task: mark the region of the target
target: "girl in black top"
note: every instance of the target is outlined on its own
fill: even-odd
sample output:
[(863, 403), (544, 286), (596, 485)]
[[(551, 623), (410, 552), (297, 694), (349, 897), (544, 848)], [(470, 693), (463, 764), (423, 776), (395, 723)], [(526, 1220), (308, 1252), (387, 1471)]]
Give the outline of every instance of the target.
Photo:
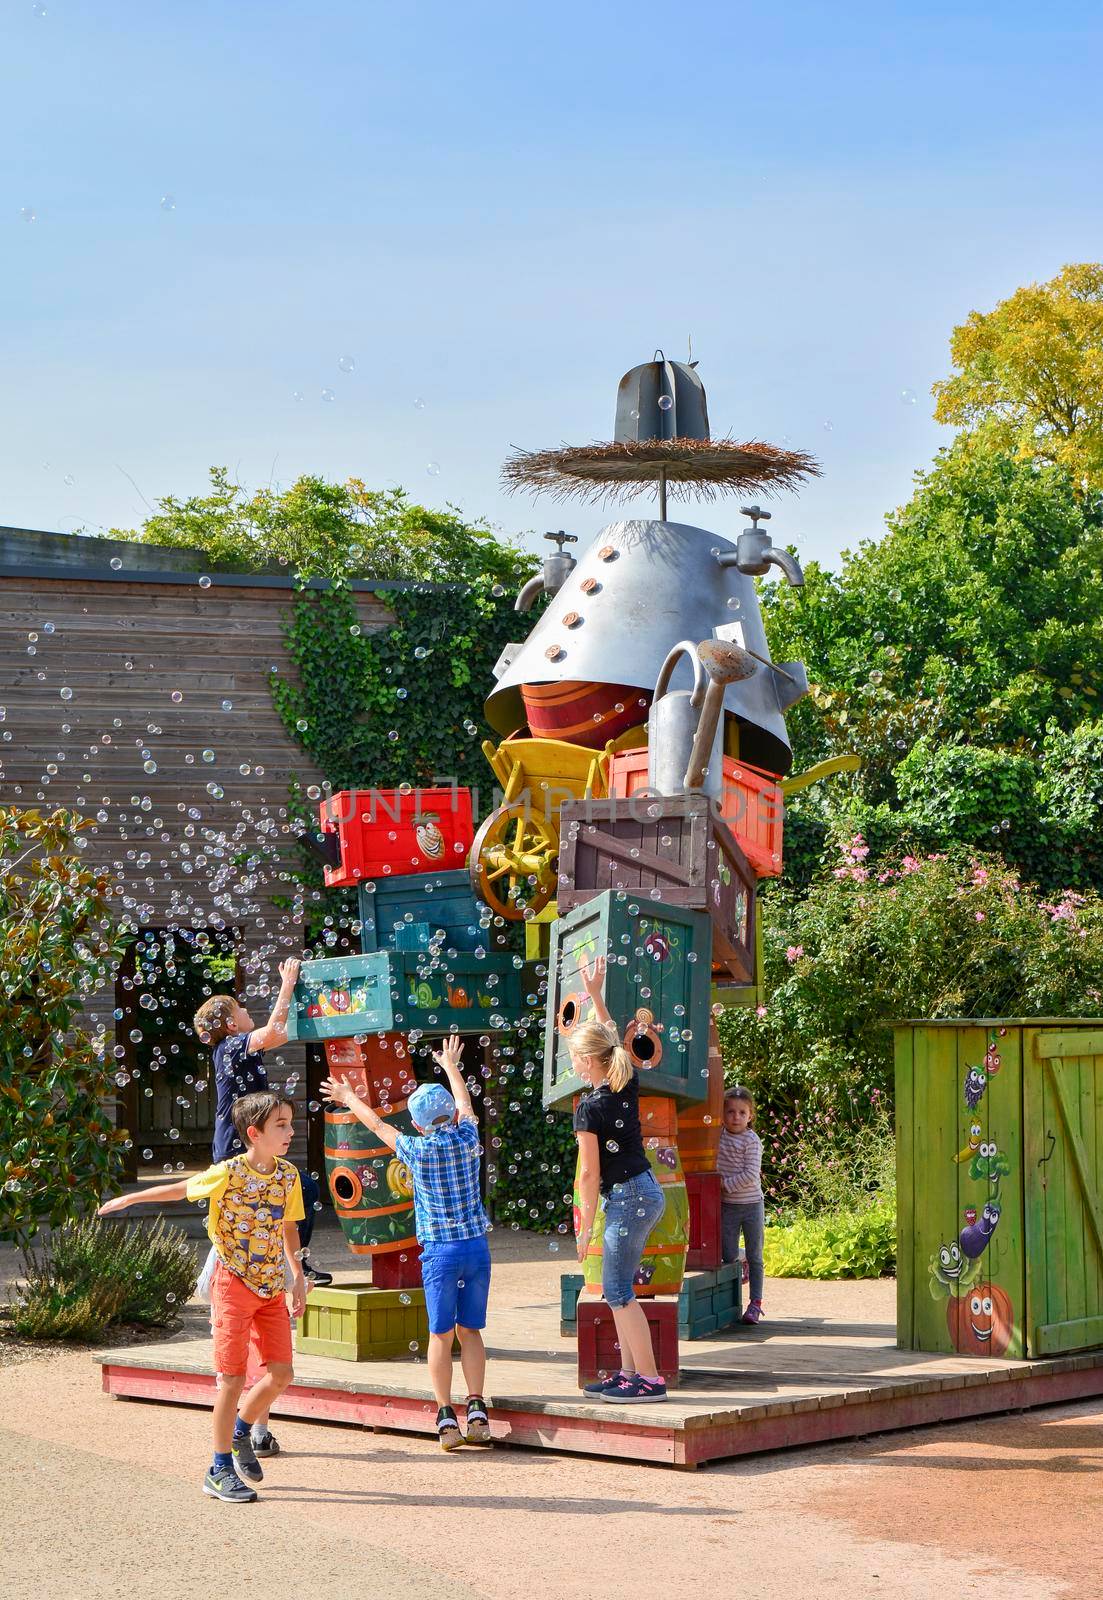
[(598, 956), (591, 967), (584, 954), (580, 960), (580, 975), (596, 1020), (578, 1025), (569, 1036), (568, 1045), (575, 1073), (592, 1086), (592, 1092), (581, 1097), (573, 1117), (579, 1149), (579, 1211), (577, 1250), (579, 1262), (586, 1259), (601, 1193), (604, 1204), (602, 1290), (614, 1316), (624, 1367), (606, 1380), (586, 1386), (586, 1391), (613, 1403), (649, 1403), (666, 1398), (666, 1386), (657, 1371), (649, 1325), (633, 1291), (647, 1237), (661, 1216), (666, 1202), (651, 1169), (640, 1132), (638, 1076), (604, 1002), (603, 991), (606, 962)]

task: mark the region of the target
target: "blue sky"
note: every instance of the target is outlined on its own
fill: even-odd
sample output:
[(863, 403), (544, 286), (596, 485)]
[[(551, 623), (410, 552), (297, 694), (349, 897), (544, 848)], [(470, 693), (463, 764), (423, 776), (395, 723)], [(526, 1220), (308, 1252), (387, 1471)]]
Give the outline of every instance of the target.
[[(516, 533), (564, 526), (586, 537), (617, 513), (502, 495), (497, 472), (508, 449), (610, 438), (617, 380), (658, 345), (683, 358), (691, 336), (716, 433), (791, 442), (822, 457), (823, 481), (773, 503), (775, 534), (828, 561), (882, 524), (947, 434), (930, 419), (929, 384), (944, 373), (953, 323), (1068, 262), (1103, 256), (1098, 68), (1103, 28), (1096, 6), (716, 4), (446, 4), (118, 3), (6, 0), (0, 15), (0, 523), (47, 528), (136, 524), (148, 499), (200, 490), (210, 463), (224, 463), (250, 485), (309, 471), (403, 485), (430, 504), (449, 500)], [(725, 532), (739, 521), (731, 502), (678, 514)]]

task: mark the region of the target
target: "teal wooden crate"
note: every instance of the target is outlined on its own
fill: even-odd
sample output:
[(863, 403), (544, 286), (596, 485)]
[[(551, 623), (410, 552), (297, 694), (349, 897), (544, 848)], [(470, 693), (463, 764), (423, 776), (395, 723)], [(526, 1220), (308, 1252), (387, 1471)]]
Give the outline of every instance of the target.
[(494, 926), (491, 911), (473, 892), (469, 871), (458, 870), (377, 880), (359, 887), (359, 911), (361, 923), (361, 948), (365, 954), (382, 950), (427, 951), (435, 944), (445, 951), (475, 953), (500, 947), (505, 933)]
[[(678, 1300), (678, 1325), (679, 1337), (690, 1341), (709, 1337), (738, 1325), (742, 1317), (741, 1272), (739, 1262), (710, 1271), (687, 1273)], [(561, 1276), (561, 1334), (567, 1338), (577, 1334), (577, 1303), (584, 1284), (583, 1275), (571, 1273)]]
[(707, 914), (614, 892), (601, 894), (574, 909), (554, 925), (550, 958), (544, 1074), (544, 1105), (566, 1109), (575, 1095), (589, 1088), (572, 1070), (568, 1046), (571, 1029), (592, 1014), (579, 975), (580, 956), (606, 955), (605, 1001), (640, 1072), (641, 1094), (668, 1094), (684, 1105), (707, 1098), (707, 1063), (710, 996), (711, 924)]
[(528, 1014), (523, 998), (522, 970), (511, 955), (499, 952), (450, 956), (390, 951), (353, 955), (303, 963), (288, 1019), (288, 1038), (306, 1041), (397, 1031), (481, 1033), (515, 1027)]
[(910, 1022), (896, 1027), (897, 1203), (898, 1214), (897, 1341), (901, 1348), (995, 1358), (1028, 1358), (1103, 1347), (1103, 1022), (1061, 1019), (978, 1019)]

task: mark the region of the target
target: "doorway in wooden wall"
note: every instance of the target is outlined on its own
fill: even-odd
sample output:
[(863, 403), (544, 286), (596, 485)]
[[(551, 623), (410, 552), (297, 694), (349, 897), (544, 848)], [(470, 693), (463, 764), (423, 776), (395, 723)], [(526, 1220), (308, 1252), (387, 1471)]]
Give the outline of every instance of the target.
[(148, 928), (143, 928), (128, 949), (116, 980), (116, 1036), (127, 1081), (124, 1100), (126, 1120), (135, 1147), (132, 1152), (136, 1174), (149, 1169), (204, 1167), (210, 1163), (216, 1100), (210, 1050), (195, 1037), (192, 1022), (195, 1011), (211, 993), (238, 993), (237, 931)]

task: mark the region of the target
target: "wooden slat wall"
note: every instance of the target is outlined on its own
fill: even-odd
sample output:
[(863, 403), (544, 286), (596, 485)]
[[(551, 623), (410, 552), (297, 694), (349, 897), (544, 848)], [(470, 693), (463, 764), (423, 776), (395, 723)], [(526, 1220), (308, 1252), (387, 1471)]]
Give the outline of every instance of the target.
[[(290, 587), (159, 582), (69, 571), (55, 577), (0, 576), (0, 805), (71, 806), (103, 819), (89, 841), (87, 860), (111, 872), (129, 898), (128, 910), (143, 924), (203, 927), (219, 922), (243, 930), (241, 954), (255, 1017), (262, 1018), (277, 960), (300, 949), (301, 929), (272, 899), (289, 890), (279, 875), (294, 844), (286, 830), (287, 781), (293, 772), (306, 784), (322, 783), (298, 746), (288, 739), (272, 705), (267, 676), (272, 665), (289, 670), (281, 629), (291, 601)], [(307, 1098), (303, 1047), (290, 1045), (274, 1061), (273, 1082), (297, 1072), (300, 1099)], [(388, 627), (393, 615), (372, 593), (363, 592), (355, 597), (364, 631)], [(228, 837), (227, 854), (251, 853), (260, 858), (254, 867), (229, 867), (213, 855), (211, 833)], [(88, 1010), (105, 1023), (113, 1045), (115, 994), (109, 987), (95, 997)], [(296, 1118), (299, 1136), (293, 1155), (305, 1156), (305, 1108)], [(145, 750), (157, 765), (155, 774), (144, 771)], [(206, 792), (211, 781), (223, 788), (222, 798)]]

